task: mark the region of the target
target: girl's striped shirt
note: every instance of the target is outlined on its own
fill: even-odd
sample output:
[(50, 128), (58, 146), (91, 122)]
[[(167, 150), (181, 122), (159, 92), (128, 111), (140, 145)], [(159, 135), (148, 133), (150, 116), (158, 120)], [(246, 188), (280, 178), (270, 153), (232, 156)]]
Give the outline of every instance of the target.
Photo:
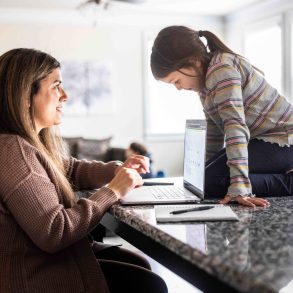
[(255, 138), (263, 140), (267, 142), (277, 143), (281, 146), (288, 146), (293, 144), (293, 106), (268, 83), (262, 75), (257, 72), (247, 60), (239, 56), (228, 53), (219, 53), (214, 55), (207, 70), (205, 85), (205, 89), (200, 93), (201, 100), (206, 116), (208, 126), (207, 137), (207, 159), (211, 157), (223, 148), (225, 143), (227, 158), (227, 164), (230, 169), (230, 185), (227, 194), (232, 196), (245, 195), (251, 195), (252, 193), (249, 177), (248, 152), (247, 148), (249, 140)]

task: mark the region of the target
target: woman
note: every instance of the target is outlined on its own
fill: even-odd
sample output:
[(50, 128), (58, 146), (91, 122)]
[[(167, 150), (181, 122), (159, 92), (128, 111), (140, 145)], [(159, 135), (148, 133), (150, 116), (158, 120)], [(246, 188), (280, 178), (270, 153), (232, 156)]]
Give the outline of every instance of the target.
[[(166, 285), (162, 279), (150, 271), (150, 267), (146, 260), (117, 247), (108, 249), (102, 244), (90, 243), (87, 235), (99, 222), (106, 210), (133, 188), (142, 184), (139, 172), (144, 173), (148, 171), (148, 161), (142, 156), (132, 156), (124, 164), (81, 161), (65, 156), (62, 140), (56, 131), (55, 125), (61, 124), (62, 107), (68, 98), (62, 86), (60, 67), (58, 61), (48, 54), (30, 49), (14, 49), (0, 56), (0, 162), (1, 166), (0, 179), (0, 292), (121, 292), (167, 292)], [(101, 188), (87, 199), (77, 199), (73, 190), (97, 188)], [(124, 282), (128, 275), (132, 276), (132, 282)], [(93, 252), (103, 260), (97, 261)]]
[(267, 82), (258, 69), (253, 66), (243, 57), (235, 53), (219, 40), (219, 38), (209, 31), (196, 31), (183, 26), (171, 26), (160, 31), (153, 45), (151, 57), (151, 69), (155, 78), (164, 82), (175, 85), (177, 89), (191, 90), (199, 93), (207, 121), (207, 151), (206, 174), (206, 191), (208, 196), (219, 197), (225, 197), (220, 203), (227, 203), (234, 200), (241, 204), (249, 206), (268, 206), (268, 201), (261, 198), (256, 198), (254, 194), (261, 196), (280, 196), (293, 194), (293, 179), (290, 173), (293, 168), (293, 106), (271, 86)]

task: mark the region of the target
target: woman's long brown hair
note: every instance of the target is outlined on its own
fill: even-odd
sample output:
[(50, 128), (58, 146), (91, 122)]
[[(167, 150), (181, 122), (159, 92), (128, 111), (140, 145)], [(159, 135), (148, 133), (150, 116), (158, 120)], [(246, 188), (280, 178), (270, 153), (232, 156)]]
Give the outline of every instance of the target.
[(34, 104), (34, 95), (38, 92), (40, 85), (40, 81), (45, 78), (55, 69), (60, 67), (60, 63), (50, 55), (40, 51), (32, 49), (19, 48), (11, 50), (0, 56), (0, 133), (13, 134), (19, 135), (40, 151), (54, 171), (57, 179), (59, 191), (63, 194), (65, 207), (70, 207), (75, 204), (76, 198), (71, 186), (65, 174), (63, 160), (66, 155), (64, 144), (60, 135), (55, 127), (44, 128), (37, 134), (33, 118)]

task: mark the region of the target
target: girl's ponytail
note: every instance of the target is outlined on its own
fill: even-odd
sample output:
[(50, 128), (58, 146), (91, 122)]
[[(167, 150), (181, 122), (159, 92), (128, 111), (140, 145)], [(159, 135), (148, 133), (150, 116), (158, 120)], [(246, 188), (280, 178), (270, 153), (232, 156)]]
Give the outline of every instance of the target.
[(201, 37), (205, 37), (207, 41), (207, 45), (210, 52), (212, 53), (216, 52), (236, 54), (235, 52), (234, 52), (221, 41), (216, 35), (209, 31), (205, 30), (204, 31), (200, 30), (199, 32), (198, 30), (198, 36)]
[[(227, 53), (235, 54), (236, 55), (242, 58), (247, 59), (241, 55), (238, 54), (233, 51), (222, 42), (216, 35), (209, 31), (204, 31), (200, 30), (199, 32), (198, 30), (198, 37), (205, 37), (207, 41), (207, 45), (209, 50), (212, 54), (216, 52)], [(253, 65), (252, 66), (252, 67), (264, 76), (264, 73), (258, 68)]]

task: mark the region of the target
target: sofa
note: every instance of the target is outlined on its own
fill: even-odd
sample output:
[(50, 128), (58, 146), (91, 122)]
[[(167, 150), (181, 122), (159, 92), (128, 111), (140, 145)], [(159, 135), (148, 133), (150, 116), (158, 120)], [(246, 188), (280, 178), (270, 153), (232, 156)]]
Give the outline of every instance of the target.
[(95, 160), (99, 161), (108, 162), (113, 160), (117, 160), (124, 161), (125, 159), (125, 148), (121, 148), (113, 147), (110, 145), (112, 137), (101, 139), (87, 139), (80, 137), (64, 137), (64, 140), (68, 146), (68, 150), (69, 154), (75, 158), (80, 159)]

